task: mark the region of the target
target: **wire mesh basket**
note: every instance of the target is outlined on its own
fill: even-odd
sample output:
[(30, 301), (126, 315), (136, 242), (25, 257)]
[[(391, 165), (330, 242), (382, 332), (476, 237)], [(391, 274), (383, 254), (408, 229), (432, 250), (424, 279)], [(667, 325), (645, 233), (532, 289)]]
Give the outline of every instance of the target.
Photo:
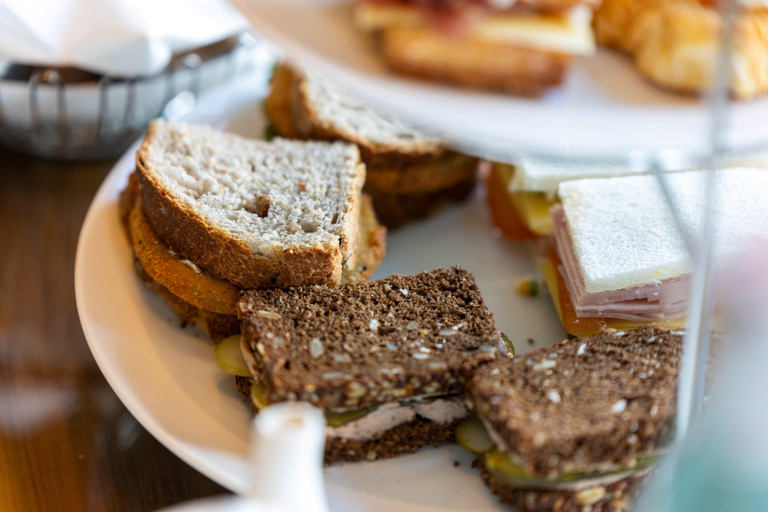
[(35, 67), (16, 65), (0, 66), (0, 145), (40, 157), (69, 160), (109, 158), (119, 155), (144, 131), (151, 120), (164, 114), (174, 98), (182, 94), (193, 98), (210, 87), (270, 61), (268, 45), (247, 32), (195, 50), (175, 55), (163, 72), (152, 76), (129, 78), (94, 74), (71, 68)]

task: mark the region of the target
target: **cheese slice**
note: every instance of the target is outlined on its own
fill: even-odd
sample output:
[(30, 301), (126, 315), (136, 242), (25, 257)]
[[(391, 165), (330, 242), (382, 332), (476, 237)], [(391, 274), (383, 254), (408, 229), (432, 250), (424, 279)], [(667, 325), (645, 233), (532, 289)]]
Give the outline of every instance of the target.
[[(579, 6), (566, 13), (555, 13), (523, 14), (505, 13), (493, 14), (475, 22), (468, 28), (464, 37), (503, 44), (532, 48), (537, 50), (564, 53), (575, 55), (591, 55), (595, 53), (596, 47), (591, 26), (592, 11), (587, 6)], [(422, 27), (427, 25), (427, 19), (422, 10), (416, 7), (404, 5), (377, 5), (361, 3), (355, 6), (354, 16), (356, 25), (361, 29), (367, 31), (375, 31), (395, 26), (409, 28)]]

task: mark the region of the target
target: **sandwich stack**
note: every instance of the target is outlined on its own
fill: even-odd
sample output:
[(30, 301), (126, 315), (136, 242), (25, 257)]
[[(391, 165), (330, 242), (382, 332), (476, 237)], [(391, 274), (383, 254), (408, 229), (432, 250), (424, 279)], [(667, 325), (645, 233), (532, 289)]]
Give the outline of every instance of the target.
[(474, 369), (487, 362), (507, 357), (507, 348), (470, 274), (459, 268), (433, 270), (412, 276), (394, 276), (376, 281), (349, 283), (336, 288), (313, 287), (246, 292), (238, 306), (243, 322), (242, 353), (252, 377), (238, 377), (238, 385), (256, 411), (273, 403), (291, 400), (306, 401), (324, 410), (328, 424), (324, 462), (371, 460), (412, 453), (426, 445), (438, 445), (453, 442), (455, 425), (468, 414), (462, 399), (464, 383)]
[(524, 1), (458, 0), (357, 0), (355, 8), (355, 21), (360, 30), (376, 33), (385, 63), (393, 71), (423, 78), (473, 87), (534, 95), (563, 83), (574, 56), (591, 56), (596, 49), (590, 23), (592, 14), (590, 4), (581, 0), (530, 0)]
[(556, 510), (565, 511), (627, 511), (645, 476), (673, 440), (677, 389), (683, 338), (682, 332), (644, 327), (629, 331), (609, 331), (583, 339), (569, 340), (511, 359), (495, 361), (477, 370), (467, 385), (467, 399), (478, 420), (467, 421), (459, 428), (458, 439), (466, 448), (478, 453), (482, 478), (492, 491), (519, 512)]
[(372, 198), (377, 217), (387, 228), (395, 228), (413, 220), (423, 218), (439, 210), (442, 206), (467, 199), (474, 189), (477, 177), (477, 159), (446, 149), (444, 142), (406, 123), (383, 114), (345, 93), (323, 77), (311, 71), (301, 71), (284, 64), (276, 69), (271, 82), (272, 89), (266, 104), (267, 113), (276, 133), (284, 138), (319, 140), (339, 140), (357, 144), (366, 167), (367, 177), (364, 189)]
[[(653, 175), (567, 181), (560, 184), (558, 193), (561, 203), (551, 208), (554, 228), (547, 260), (541, 269), (566, 330), (577, 337), (610, 328), (624, 329), (646, 324), (676, 327), (684, 325), (689, 301), (690, 264), (688, 252)], [(718, 201), (714, 206), (718, 222), (715, 250), (722, 259), (744, 247), (750, 237), (764, 235), (768, 229), (768, 212), (764, 194), (768, 187), (768, 171), (755, 168), (733, 168), (718, 171)], [(691, 233), (700, 233), (703, 208), (705, 171), (687, 171), (670, 174), (667, 178), (678, 204), (683, 226)]]
[(215, 132), (210, 127), (178, 124), (157, 120), (150, 127), (137, 156), (137, 169), (121, 199), (121, 213), (134, 253), (135, 268), (140, 277), (171, 304), (185, 323), (194, 323), (218, 340), (241, 332), (235, 308), (242, 289), (297, 286), (305, 284), (330, 286), (370, 277), (384, 256), (384, 229), (377, 223), (369, 199), (359, 193), (366, 175), (356, 146), (341, 143), (249, 140), (233, 134)]

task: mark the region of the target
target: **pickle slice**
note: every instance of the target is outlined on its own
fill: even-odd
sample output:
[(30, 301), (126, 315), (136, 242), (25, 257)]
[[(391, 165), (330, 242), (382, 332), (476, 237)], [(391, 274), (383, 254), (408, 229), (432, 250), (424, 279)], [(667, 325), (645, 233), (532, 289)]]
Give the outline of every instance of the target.
[(581, 480), (604, 477), (613, 475), (628, 474), (644, 469), (650, 466), (658, 459), (658, 455), (650, 455), (637, 458), (636, 464), (632, 467), (625, 467), (607, 470), (599, 470), (590, 472), (574, 473), (565, 473), (554, 478), (535, 477), (528, 474), (524, 468), (512, 462), (507, 454), (494, 450), (486, 455), (485, 463), (492, 477), (503, 484), (514, 487), (537, 489), (551, 489)]
[(242, 336), (238, 334), (225, 339), (216, 346), (215, 353), (216, 364), (219, 369), (227, 373), (238, 376), (251, 377), (251, 373), (242, 354), (240, 345)]
[(333, 427), (339, 427), (363, 417), (377, 408), (373, 405), (372, 407), (368, 407), (341, 412), (327, 412), (325, 413), (327, 425)]
[(457, 442), (464, 448), (474, 453), (484, 453), (494, 448), (494, 444), (480, 419), (471, 415), (461, 421), (456, 430), (456, 434)]
[(508, 350), (508, 353), (513, 356), (515, 355), (515, 349), (513, 344), (506, 334), (502, 333), (501, 332), (501, 336), (503, 340), (507, 346)]
[(257, 381), (259, 382), (255, 382), (251, 389), (250, 397), (254, 405), (260, 410), (266, 408), (269, 404), (267, 398), (267, 392), (266, 388), (261, 380)]

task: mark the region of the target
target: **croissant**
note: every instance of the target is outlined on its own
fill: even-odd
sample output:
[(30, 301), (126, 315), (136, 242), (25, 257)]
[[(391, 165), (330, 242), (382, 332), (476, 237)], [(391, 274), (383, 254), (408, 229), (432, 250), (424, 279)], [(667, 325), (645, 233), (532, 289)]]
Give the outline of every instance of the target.
[[(684, 93), (700, 93), (706, 90), (712, 82), (716, 66), (722, 23), (721, 17), (717, 9), (694, 0), (605, 0), (596, 12), (593, 25), (598, 43), (627, 53), (632, 56), (639, 72), (660, 86)], [(729, 91), (738, 99), (752, 98), (768, 91), (768, 10), (761, 8), (742, 8), (737, 17), (734, 50), (730, 59), (731, 74)]]

